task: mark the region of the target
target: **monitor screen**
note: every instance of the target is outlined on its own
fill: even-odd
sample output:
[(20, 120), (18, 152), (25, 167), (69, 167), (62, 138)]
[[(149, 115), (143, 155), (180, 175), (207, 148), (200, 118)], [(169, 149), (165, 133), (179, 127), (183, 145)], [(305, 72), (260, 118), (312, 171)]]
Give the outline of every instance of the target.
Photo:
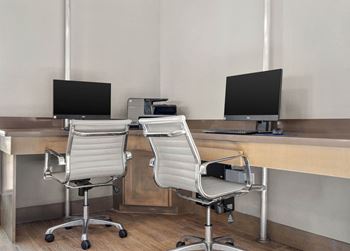
[(53, 80), (53, 113), (55, 117), (60, 118), (110, 118), (111, 112), (111, 84), (107, 83), (85, 82), (79, 81), (57, 80)]
[(279, 116), (280, 99), (282, 76), (282, 69), (273, 70), (227, 77), (226, 85), (225, 108), (225, 118), (228, 120), (264, 120), (269, 121), (278, 120)]

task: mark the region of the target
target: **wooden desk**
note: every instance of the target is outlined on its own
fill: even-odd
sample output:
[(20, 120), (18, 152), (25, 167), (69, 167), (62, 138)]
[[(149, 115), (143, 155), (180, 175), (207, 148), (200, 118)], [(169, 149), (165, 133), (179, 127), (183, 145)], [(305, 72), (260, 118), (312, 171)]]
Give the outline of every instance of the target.
[[(331, 135), (322, 134), (307, 134), (287, 133), (283, 136), (249, 135), (250, 136), (207, 134), (203, 133), (199, 130), (193, 129), (192, 133), (199, 150), (202, 159), (208, 160), (230, 155), (233, 150), (242, 150), (249, 158), (253, 166), (263, 167), (266, 172), (268, 168), (345, 178), (350, 178), (350, 134)], [(39, 128), (37, 129), (11, 129), (0, 131), (0, 149), (2, 153), (2, 179), (1, 224), (11, 240), (15, 242), (16, 216), (16, 158), (21, 155), (36, 154), (42, 154), (47, 147), (63, 153), (66, 148), (67, 132), (56, 128)], [(149, 144), (140, 131), (130, 131), (128, 139), (128, 150), (133, 151), (139, 150), (150, 151)], [(262, 203), (262, 231), (266, 231), (266, 204)]]

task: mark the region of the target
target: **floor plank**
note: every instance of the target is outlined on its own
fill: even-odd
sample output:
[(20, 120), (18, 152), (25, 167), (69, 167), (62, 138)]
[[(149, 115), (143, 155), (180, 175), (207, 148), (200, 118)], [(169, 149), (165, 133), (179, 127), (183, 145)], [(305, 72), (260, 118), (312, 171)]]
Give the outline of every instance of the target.
[[(194, 215), (177, 216), (163, 215), (129, 214), (125, 214), (112, 212), (108, 213), (114, 221), (122, 223), (128, 231), (128, 238), (120, 239), (116, 230), (112, 228), (100, 227), (93, 227), (89, 228), (89, 239), (92, 245), (91, 251), (97, 250), (110, 251), (162, 251), (174, 248), (175, 243), (180, 239), (182, 235), (204, 235), (204, 219)], [(17, 243), (14, 245), (8, 242), (1, 242), (0, 246), (0, 250), (13, 251), (70, 251), (81, 250), (80, 243), (81, 228), (76, 228), (69, 230), (62, 229), (55, 232), (55, 241), (51, 243), (46, 243), (43, 238), (45, 230), (53, 225), (60, 224), (63, 220), (56, 220), (31, 223), (19, 225), (17, 229)], [(267, 244), (260, 244), (255, 241), (256, 237), (247, 235), (237, 230), (232, 231), (225, 222), (213, 222), (215, 236), (224, 235), (231, 235), (235, 240), (236, 245), (246, 250), (253, 251), (293, 251), (293, 249), (277, 243), (271, 242)], [(2, 235), (0, 231), (0, 240)]]

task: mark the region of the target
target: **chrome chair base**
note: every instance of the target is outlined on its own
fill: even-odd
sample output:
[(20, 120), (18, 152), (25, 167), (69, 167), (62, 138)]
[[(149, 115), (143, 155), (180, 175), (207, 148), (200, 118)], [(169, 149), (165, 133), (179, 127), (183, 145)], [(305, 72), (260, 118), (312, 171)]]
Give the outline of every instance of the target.
[(58, 229), (64, 228), (69, 229), (73, 227), (81, 226), (82, 228), (81, 244), (81, 248), (85, 250), (90, 248), (91, 244), (88, 238), (88, 227), (91, 225), (103, 225), (107, 227), (113, 226), (119, 230), (119, 238), (123, 238), (127, 237), (127, 232), (124, 228), (122, 224), (111, 221), (108, 217), (102, 216), (94, 218), (89, 218), (89, 213), (87, 199), (87, 191), (84, 192), (84, 196), (83, 217), (72, 217), (66, 222), (62, 224), (54, 226), (48, 229), (45, 234), (45, 239), (48, 243), (54, 241), (54, 237), (53, 232)]
[(70, 228), (80, 226), (83, 228), (82, 231), (82, 240), (87, 240), (87, 236), (88, 228), (89, 225), (96, 225), (113, 226), (117, 228), (119, 230), (125, 230), (122, 224), (114, 222), (107, 220), (96, 219), (92, 218), (85, 220), (84, 218), (80, 218), (75, 220), (69, 221), (59, 225), (54, 226), (50, 228), (46, 231), (45, 235), (51, 234), (56, 230), (62, 228)]
[[(210, 215), (211, 211), (210, 206), (207, 206), (206, 210), (207, 210), (206, 218), (205, 231), (205, 238), (194, 236), (184, 236), (181, 241), (179, 241), (176, 245), (177, 248), (168, 251), (192, 251), (197, 250), (212, 251), (216, 250), (221, 251), (245, 251), (234, 246), (234, 240), (229, 236), (225, 236), (213, 238), (212, 235), (212, 227)], [(189, 242), (190, 244), (185, 245)]]
[[(232, 237), (221, 237), (213, 238), (212, 242), (208, 242), (203, 238), (192, 236), (186, 236), (182, 238), (182, 241), (179, 241), (177, 245), (178, 247), (168, 251), (186, 251), (199, 250), (212, 251), (216, 250), (225, 251), (245, 251), (234, 246)], [(180, 245), (187, 242), (192, 240), (193, 241), (195, 241), (190, 244), (186, 245)]]

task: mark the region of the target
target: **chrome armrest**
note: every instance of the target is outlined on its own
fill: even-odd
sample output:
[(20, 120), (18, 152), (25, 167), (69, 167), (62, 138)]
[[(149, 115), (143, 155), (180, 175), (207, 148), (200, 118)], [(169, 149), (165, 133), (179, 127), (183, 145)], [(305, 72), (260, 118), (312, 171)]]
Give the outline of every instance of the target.
[(245, 165), (244, 169), (246, 173), (246, 183), (247, 187), (251, 187), (252, 186), (251, 177), (252, 173), (250, 164), (249, 159), (245, 156), (243, 155), (241, 156), (243, 160)]
[(133, 158), (131, 157), (133, 157), (131, 152), (127, 151), (125, 152), (126, 160), (129, 160)]
[(60, 166), (64, 166), (66, 165), (66, 161), (64, 156), (63, 155), (58, 153), (55, 151), (50, 149), (46, 149), (45, 152), (45, 158), (44, 175), (44, 179), (53, 177), (52, 176), (52, 166), (50, 166), (50, 156), (52, 156), (56, 157), (58, 161), (58, 165)]
[(155, 158), (151, 158), (149, 162), (149, 166), (153, 168), (155, 163)]
[(144, 132), (144, 136), (147, 137), (174, 137), (184, 135), (186, 134), (186, 131), (184, 130), (176, 130), (168, 133), (166, 132)]
[(237, 155), (235, 155), (219, 159), (211, 161), (206, 162), (200, 165), (200, 174), (202, 175), (206, 175), (207, 173), (207, 169), (208, 165), (215, 163), (218, 163), (228, 161), (237, 158), (242, 158), (244, 162), (244, 168), (246, 175), (246, 184), (249, 188), (250, 187), (252, 186), (251, 181), (251, 170), (250, 163), (248, 159), (245, 155), (241, 154)]

